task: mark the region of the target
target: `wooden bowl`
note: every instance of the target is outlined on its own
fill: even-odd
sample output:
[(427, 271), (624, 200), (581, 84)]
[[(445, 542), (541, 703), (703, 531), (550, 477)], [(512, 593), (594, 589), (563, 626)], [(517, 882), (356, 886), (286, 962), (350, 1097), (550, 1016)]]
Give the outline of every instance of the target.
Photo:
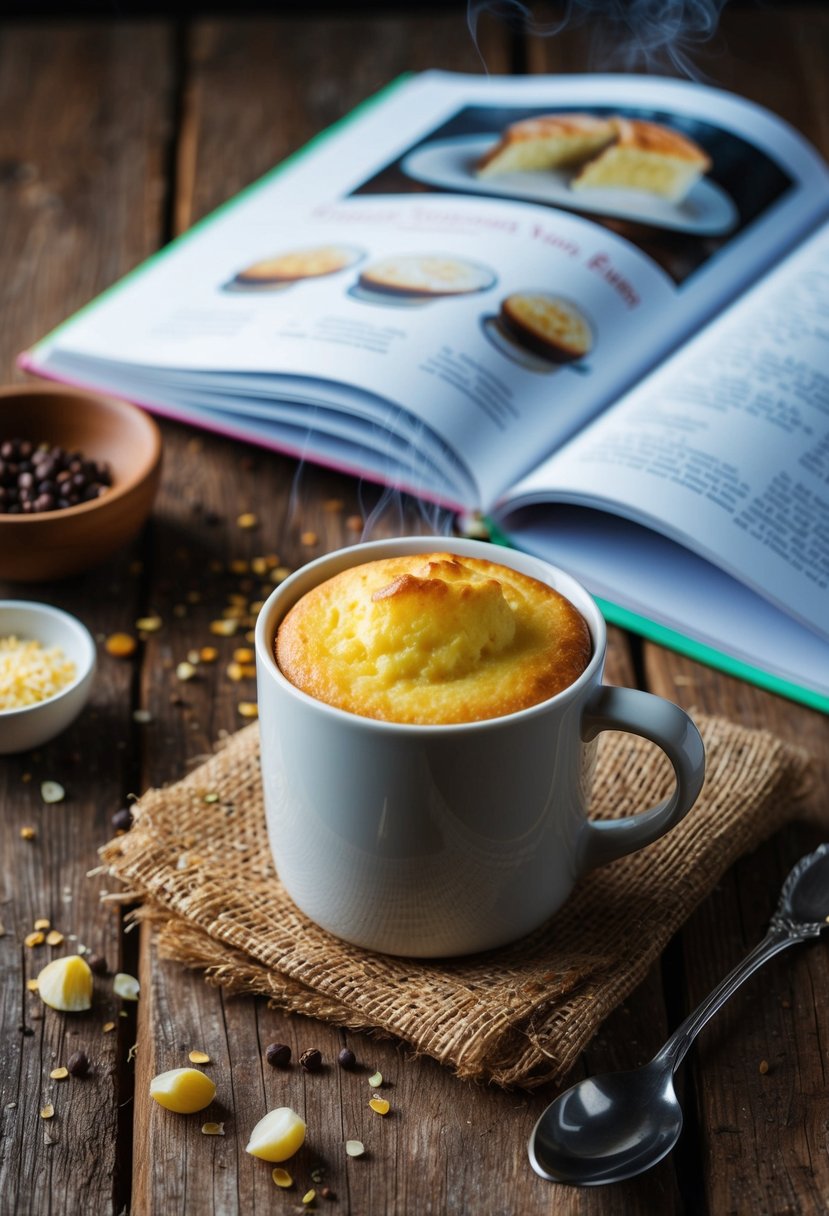
[(16, 581), (43, 581), (62, 578), (101, 563), (128, 542), (137, 533), (150, 512), (161, 473), (161, 435), (154, 421), (143, 411), (122, 401), (80, 390), (35, 384), (0, 390), (0, 441), (15, 438), (58, 445), (69, 451), (79, 450), (88, 459), (107, 462), (112, 474), (112, 487), (98, 499), (71, 507), (27, 515), (0, 514), (0, 578)]

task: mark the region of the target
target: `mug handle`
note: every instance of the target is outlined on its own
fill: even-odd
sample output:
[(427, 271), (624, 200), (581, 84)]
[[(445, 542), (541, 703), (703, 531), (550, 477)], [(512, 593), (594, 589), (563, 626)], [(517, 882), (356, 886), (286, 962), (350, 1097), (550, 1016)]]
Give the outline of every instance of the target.
[(581, 873), (634, 851), (656, 840), (681, 820), (694, 804), (704, 781), (705, 753), (700, 734), (690, 717), (675, 704), (658, 696), (634, 689), (611, 686), (599, 686), (588, 700), (582, 719), (582, 738), (589, 742), (605, 729), (624, 730), (651, 740), (663, 750), (674, 768), (676, 783), (673, 793), (649, 810), (615, 820), (587, 820), (581, 842), (579, 859)]

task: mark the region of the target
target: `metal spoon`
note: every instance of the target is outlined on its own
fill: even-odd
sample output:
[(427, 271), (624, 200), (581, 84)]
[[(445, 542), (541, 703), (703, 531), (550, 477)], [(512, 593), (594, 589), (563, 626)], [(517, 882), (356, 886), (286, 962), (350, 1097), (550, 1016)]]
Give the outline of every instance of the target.
[(783, 888), (766, 936), (677, 1029), (650, 1063), (638, 1069), (586, 1079), (559, 1096), (542, 1114), (529, 1137), (528, 1152), (533, 1170), (548, 1180), (577, 1185), (595, 1185), (624, 1180), (647, 1170), (671, 1152), (680, 1135), (684, 1117), (673, 1087), (673, 1075), (698, 1033), (741, 984), (773, 956), (792, 945), (816, 937), (829, 926), (829, 842), (801, 860), (790, 873)]

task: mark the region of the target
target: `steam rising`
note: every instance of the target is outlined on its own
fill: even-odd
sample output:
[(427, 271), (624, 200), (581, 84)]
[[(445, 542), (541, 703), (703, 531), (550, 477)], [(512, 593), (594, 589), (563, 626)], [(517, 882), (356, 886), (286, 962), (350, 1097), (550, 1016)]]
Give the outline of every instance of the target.
[(587, 28), (591, 45), (591, 71), (671, 68), (680, 74), (697, 76), (692, 57), (694, 51), (712, 38), (717, 30), (721, 13), (728, 0), (563, 0), (558, 18), (547, 22), (538, 21), (526, 4), (518, 0), (468, 0), (467, 15), (469, 29), (477, 48), (479, 19), (486, 13), (524, 29), (530, 36), (553, 37), (567, 30)]
[[(360, 479), (357, 486), (358, 510), (363, 519), (362, 534), (352, 536), (347, 543), (365, 542), (387, 536), (418, 534), (451, 537), (457, 512), (449, 508), (413, 496), (401, 488), (391, 475), (380, 484)], [(310, 415), (311, 423), (308, 427), (293, 479), (288, 507), (288, 520), (301, 531), (305, 525), (304, 505), (308, 499), (303, 484), (307, 460), (313, 450), (315, 409), (311, 406)], [(422, 457), (417, 443), (408, 443), (408, 460), (404, 462), (409, 484), (417, 484), (421, 479)], [(389, 472), (400, 465), (399, 452), (393, 464), (390, 452), (388, 466)], [(391, 444), (392, 420), (384, 434)]]

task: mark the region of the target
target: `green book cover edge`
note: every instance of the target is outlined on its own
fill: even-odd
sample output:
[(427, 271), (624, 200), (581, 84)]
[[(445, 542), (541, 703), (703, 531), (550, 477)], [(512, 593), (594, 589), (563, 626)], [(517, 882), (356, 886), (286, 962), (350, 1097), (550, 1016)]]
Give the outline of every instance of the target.
[(384, 100), (412, 77), (415, 72), (404, 72), (374, 94), (365, 99), (346, 114), (318, 133), (300, 148), (290, 154), (262, 176), (219, 205), (184, 232), (148, 256), (38, 341), (31, 349), (35, 355), (80, 317), (93, 310), (104, 301), (111, 298), (167, 256), (182, 243), (191, 239), (221, 216), (255, 193), (284, 171), (339, 133), (344, 127)]

